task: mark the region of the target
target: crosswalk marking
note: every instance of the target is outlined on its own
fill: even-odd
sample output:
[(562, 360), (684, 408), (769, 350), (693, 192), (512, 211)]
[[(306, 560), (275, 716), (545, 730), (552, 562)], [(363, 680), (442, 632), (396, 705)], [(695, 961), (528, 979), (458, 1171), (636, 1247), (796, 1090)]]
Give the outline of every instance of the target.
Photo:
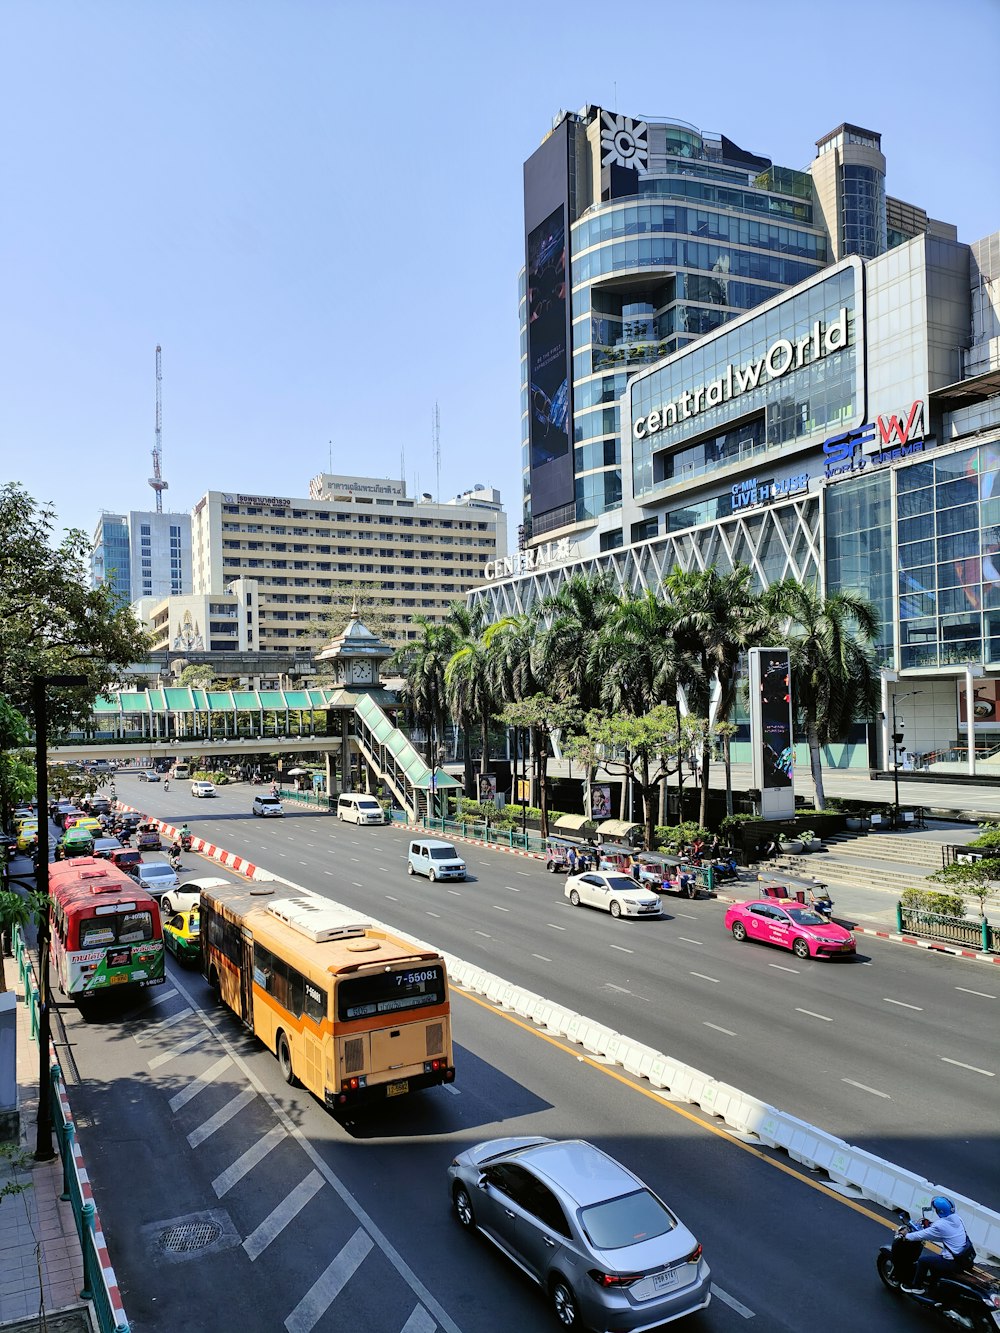
[(204, 1073), (190, 1083), (187, 1087), (170, 1099), (168, 1104), (171, 1111), (175, 1113), (190, 1101), (224, 1072), (233, 1066), (231, 1059), (226, 1055), (221, 1058)]
[(166, 986), (149, 992), (149, 998), (140, 1006), (125, 1013), (122, 1017), (122, 1022), (129, 1022), (139, 1019), (145, 1019), (148, 1015), (148, 1007), (158, 1005), (178, 995), (177, 989)]
[(134, 1039), (138, 1042), (143, 1043), (154, 1039), (162, 1033), (191, 1017), (191, 1010), (184, 1009), (163, 1020), (144, 1028), (133, 1034)]
[(169, 1051), (165, 1051), (148, 1062), (148, 1069), (153, 1070), (161, 1067), (176, 1057), (200, 1045), (205, 1039), (206, 1034), (202, 1031), (187, 1039)]
[(217, 1196), (221, 1198), (235, 1185), (276, 1146), (287, 1136), (284, 1128), (279, 1125), (273, 1128), (239, 1157), (236, 1161), (212, 1182), (213, 1188)]
[(187, 1136), (191, 1148), (197, 1147), (257, 1098), (257, 1093), (252, 1089), (244, 1089), (212, 1116)]
[(373, 1248), (373, 1242), (360, 1227), (286, 1319), (285, 1326), (289, 1333), (310, 1333), (316, 1324)]
[(243, 1242), (243, 1247), (251, 1261), (255, 1261), (271, 1241), (284, 1229), (323, 1186), (323, 1179), (316, 1170), (312, 1170), (286, 1197), (272, 1212)]

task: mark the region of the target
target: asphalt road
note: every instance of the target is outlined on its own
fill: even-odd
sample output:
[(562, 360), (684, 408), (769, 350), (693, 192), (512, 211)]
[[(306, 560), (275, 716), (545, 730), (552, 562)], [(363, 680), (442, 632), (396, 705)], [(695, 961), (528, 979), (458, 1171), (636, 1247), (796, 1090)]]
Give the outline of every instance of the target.
[[(222, 788), (214, 800), (193, 800), (188, 784), (171, 784), (170, 792), (120, 777), (118, 797), (179, 824), (306, 887), (335, 898), (627, 1034), (948, 1188), (993, 1207), (1000, 1207), (1000, 1086), (1000, 981), (994, 969), (861, 936), (857, 962), (798, 961), (789, 953), (751, 944), (737, 945), (723, 928), (723, 906), (714, 900), (665, 899), (662, 920), (615, 921), (599, 911), (572, 908), (563, 896), (564, 881), (532, 860), (469, 845), (462, 848), (474, 878), (466, 883), (432, 883), (405, 875), (406, 832), (396, 827), (356, 827), (289, 803), (284, 819), (258, 820), (249, 814), (252, 787)], [(202, 858), (188, 856), (191, 873), (207, 873)]]
[(670, 1203), (702, 1242), (714, 1277), (711, 1308), (683, 1325), (694, 1333), (734, 1333), (749, 1326), (775, 1333), (838, 1333), (846, 1327), (895, 1331), (912, 1327), (912, 1313), (878, 1283), (873, 1258), (890, 1231), (877, 1212), (842, 1198), (779, 1156), (740, 1145), (714, 1124), (470, 996), (453, 996), (459, 1082), (342, 1124), (305, 1092), (284, 1085), (275, 1058), (247, 1035), (232, 1015), (213, 1007), (205, 981), (168, 958), (168, 983), (124, 1014), (112, 1005), (85, 1018), (64, 1000), (57, 1010), (66, 1027), (60, 1056), (130, 1322), (136, 1330), (244, 1329), (251, 1333), (326, 1333), (346, 1329), (375, 1333), (546, 1333), (555, 1326), (540, 1293), (482, 1239), (462, 1234), (450, 1214), (445, 1172), (453, 1154), (482, 1139), (521, 1133), (588, 1138), (628, 1164)]

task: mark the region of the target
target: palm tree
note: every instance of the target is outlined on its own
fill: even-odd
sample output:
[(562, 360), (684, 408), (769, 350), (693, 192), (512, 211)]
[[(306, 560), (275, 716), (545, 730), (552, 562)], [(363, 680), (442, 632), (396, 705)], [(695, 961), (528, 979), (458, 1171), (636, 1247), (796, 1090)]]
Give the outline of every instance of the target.
[(469, 619), (467, 627), (445, 668), (445, 683), (449, 705), (455, 718), (462, 725), (466, 766), (466, 793), (472, 795), (471, 751), (468, 742), (468, 733), (471, 726), (479, 724), (481, 744), (480, 774), (486, 774), (489, 763), (489, 723), (498, 706), (492, 686), (491, 661), (481, 632), (481, 615)]
[(576, 697), (585, 712), (598, 706), (601, 694), (601, 678), (593, 669), (593, 648), (605, 623), (620, 603), (610, 575), (576, 574), (561, 585), (557, 591), (539, 604), (539, 615), (549, 621), (539, 632), (538, 652), (539, 672), (547, 682), (548, 692), (558, 698)]
[(390, 661), (390, 667), (401, 670), (407, 680), (408, 703), (416, 723), (426, 731), (426, 755), (429, 768), (437, 767), (437, 754), (434, 748), (444, 737), (447, 714), (447, 693), (444, 673), (455, 648), (455, 631), (450, 624), (437, 624), (422, 616), (416, 616), (412, 622), (420, 631), (420, 638), (401, 647)]
[(881, 625), (875, 607), (861, 594), (840, 590), (824, 597), (817, 586), (790, 579), (771, 586), (764, 595), (765, 604), (775, 613), (792, 621), (788, 640), (791, 667), (793, 707), (804, 723), (807, 736), (817, 810), (825, 807), (820, 746), (844, 739), (851, 724), (873, 712), (878, 694), (878, 669), (873, 646)]
[[(489, 664), (488, 671), (491, 689), (496, 700), (523, 703), (543, 691), (536, 671), (539, 655), (537, 633), (538, 621), (537, 614), (519, 613), (504, 617), (485, 629), (483, 641)], [(541, 761), (539, 738), (534, 728), (528, 728), (533, 782), (544, 788), (545, 766)], [(542, 789), (539, 793), (539, 803), (543, 810), (544, 826), (545, 793)]]

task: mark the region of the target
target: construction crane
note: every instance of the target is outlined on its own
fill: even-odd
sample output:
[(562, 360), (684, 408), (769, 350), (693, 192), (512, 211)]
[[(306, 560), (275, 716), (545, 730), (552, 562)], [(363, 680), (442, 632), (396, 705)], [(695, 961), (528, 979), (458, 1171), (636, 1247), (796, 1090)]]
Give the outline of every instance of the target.
[(161, 387), (162, 380), (161, 365), (161, 347), (157, 345), (155, 355), (155, 440), (152, 453), (153, 461), (153, 475), (149, 480), (149, 484), (156, 494), (156, 513), (162, 513), (162, 492), (169, 486), (162, 476), (162, 420)]

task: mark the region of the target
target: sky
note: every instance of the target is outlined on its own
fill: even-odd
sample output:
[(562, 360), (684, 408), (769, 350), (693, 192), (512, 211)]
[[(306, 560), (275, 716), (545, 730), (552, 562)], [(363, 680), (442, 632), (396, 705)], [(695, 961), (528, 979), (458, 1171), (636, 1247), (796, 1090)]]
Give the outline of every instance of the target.
[[(501, 7), (447, 2), (284, 0), (0, 0), (0, 113), (3, 123), (0, 247), (0, 482), (15, 481), (56, 512), (56, 526), (93, 530), (101, 510), (154, 509), (155, 346), (162, 345), (164, 508), (188, 512), (208, 489), (303, 498), (319, 471), (392, 478), (446, 499), (478, 483), (500, 487), (513, 537), (521, 510), (517, 273), (523, 264), (522, 167), (559, 113), (593, 103), (630, 115), (682, 119), (785, 166), (805, 168), (819, 137), (845, 120), (881, 132), (889, 192), (955, 224), (967, 243), (1000, 228), (1000, 161), (995, 136), (1000, 0), (769, 1), (764, 10), (739, 0), (619, 6), (589, 1), (507, 0)], [(440, 413), (440, 479), (434, 452), (434, 405)]]

